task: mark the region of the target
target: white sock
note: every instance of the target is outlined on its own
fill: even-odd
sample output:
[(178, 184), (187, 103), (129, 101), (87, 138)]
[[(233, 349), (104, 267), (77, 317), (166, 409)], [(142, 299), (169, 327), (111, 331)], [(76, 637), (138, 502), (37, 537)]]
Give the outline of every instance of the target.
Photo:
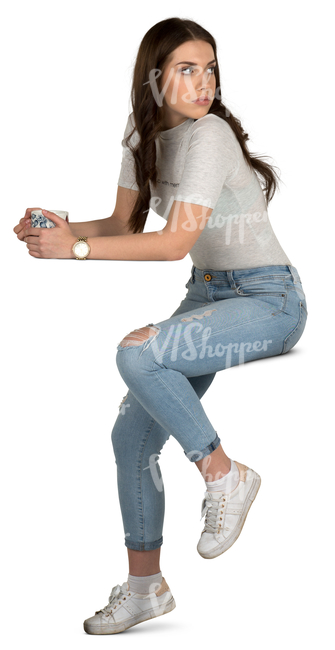
[(135, 576), (128, 574), (128, 583), (130, 591), (132, 591), (141, 594), (148, 594), (154, 592), (162, 582), (162, 572), (147, 576)]
[(212, 492), (222, 492), (229, 493), (236, 488), (240, 480), (239, 471), (234, 461), (231, 459), (231, 467), (229, 472), (220, 479), (216, 481), (210, 482), (205, 482), (207, 491)]

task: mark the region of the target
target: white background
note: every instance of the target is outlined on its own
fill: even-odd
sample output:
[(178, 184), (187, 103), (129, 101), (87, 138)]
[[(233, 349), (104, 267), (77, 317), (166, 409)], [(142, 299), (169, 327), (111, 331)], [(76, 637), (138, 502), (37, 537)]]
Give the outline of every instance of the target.
[[(112, 586), (127, 580), (128, 564), (116, 483), (116, 469), (110, 436), (120, 403), (127, 390), (115, 364), (117, 342), (135, 327), (167, 319), (183, 299), (192, 264), (189, 256), (178, 262), (41, 260), (33, 257), (12, 231), (28, 207), (68, 210), (70, 222), (110, 217), (114, 209), (121, 158), (121, 141), (129, 112), (132, 71), (141, 38), (157, 22), (173, 16), (194, 19), (216, 38), (224, 101), (250, 135), (249, 151), (268, 157), (280, 170), (283, 183), (269, 206), (270, 221), (282, 246), (301, 276), (310, 315), (302, 338), (291, 353), (219, 372), (202, 402), (229, 456), (257, 470), (263, 483), (238, 540), (228, 552), (208, 562), (195, 551), (202, 527), (199, 513), (205, 485), (195, 465), (187, 461), (180, 445), (171, 437), (160, 459), (167, 501), (160, 566), (178, 605), (169, 616), (147, 622), (113, 638), (123, 647), (146, 647), (149, 642), (168, 648), (176, 642), (239, 649), (249, 647), (261, 650), (321, 646), (329, 641), (332, 615), (327, 591), (333, 580), (333, 418), (332, 414), (333, 308), (332, 280), (334, 143), (333, 128), (330, 3), (248, 1), (211, 3), (186, 2), (152, 3), (70, 0), (13, 2), (1, 11), (0, 31), (1, 65), (2, 297), (2, 454), (1, 477), (2, 513), (1, 561), (2, 635), (6, 649), (33, 644), (35, 649), (78, 648), (100, 644), (84, 632), (82, 622), (107, 603)], [(151, 211), (145, 231), (160, 230), (165, 223)]]

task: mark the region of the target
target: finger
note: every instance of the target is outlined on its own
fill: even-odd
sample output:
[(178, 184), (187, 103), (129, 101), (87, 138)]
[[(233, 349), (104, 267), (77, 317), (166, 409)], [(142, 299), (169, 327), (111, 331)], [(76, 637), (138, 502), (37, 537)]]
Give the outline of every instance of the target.
[(20, 218), (19, 224), (16, 225), (13, 229), (15, 233), (21, 232), (20, 231), (24, 226), (25, 217), (24, 216), (21, 220)]
[(29, 249), (27, 250), (32, 250), (41, 254), (41, 247), (39, 243), (37, 238), (29, 238), (35, 240), (33, 241), (26, 242), (26, 247)]
[(31, 236), (25, 238), (24, 241), (25, 242), (27, 247), (30, 249), (36, 250), (40, 252), (41, 246), (41, 244), (39, 238)]
[(32, 244), (33, 244), (37, 246), (39, 245), (39, 239), (37, 237), (33, 236), (28, 236), (24, 238), (25, 243)]
[(22, 241), (24, 238), (25, 234), (25, 230), (27, 230), (30, 226), (31, 225), (30, 221), (28, 222), (21, 223), (14, 227), (13, 231), (14, 231), (17, 236), (18, 239)]
[(31, 218), (31, 212), (34, 210), (39, 210), (42, 208), (36, 207), (34, 208), (30, 208), (26, 209), (26, 211), (24, 219), (27, 218)]
[(31, 236), (32, 236), (35, 238), (41, 236), (42, 232), (43, 229), (40, 228), (28, 227), (26, 225), (23, 231), (24, 235), (24, 238)]
[(37, 252), (29, 250), (30, 251), (28, 251), (30, 255), (37, 258), (41, 258), (42, 256)]
[(26, 245), (29, 251), (37, 252), (40, 253), (39, 247), (33, 244), (29, 244), (27, 243)]
[(13, 230), (17, 232), (20, 227), (22, 228), (26, 223), (31, 223), (31, 217), (30, 217), (25, 216), (20, 219), (18, 224), (17, 224)]

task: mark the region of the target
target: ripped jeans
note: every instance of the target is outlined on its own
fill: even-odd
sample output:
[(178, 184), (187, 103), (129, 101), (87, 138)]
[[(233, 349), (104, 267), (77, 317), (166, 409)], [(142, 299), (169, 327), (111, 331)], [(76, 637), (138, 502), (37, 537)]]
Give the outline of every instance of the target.
[(299, 340), (304, 330), (307, 318), (307, 306), (304, 291), (296, 268), (290, 265), (267, 266), (233, 271), (200, 270), (193, 266), (190, 279), (186, 285), (187, 294), (171, 317), (155, 324), (150, 323), (151, 335), (140, 344), (117, 347), (116, 363), (119, 371), (129, 390), (122, 403), (112, 433), (112, 440), (117, 468), (117, 483), (125, 536), (125, 546), (134, 550), (151, 550), (161, 547), (165, 504), (163, 483), (158, 461), (161, 449), (171, 434), (177, 439), (189, 461), (193, 462), (204, 458), (219, 446), (220, 440), (201, 404), (200, 400), (212, 382), (216, 372), (254, 360), (287, 353)]

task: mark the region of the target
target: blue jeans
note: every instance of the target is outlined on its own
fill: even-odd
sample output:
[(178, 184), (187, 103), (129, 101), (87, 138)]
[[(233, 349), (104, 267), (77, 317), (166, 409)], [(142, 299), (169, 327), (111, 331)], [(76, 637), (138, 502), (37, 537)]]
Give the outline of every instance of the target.
[(162, 447), (171, 434), (175, 437), (192, 463), (203, 458), (219, 447), (220, 439), (199, 401), (212, 382), (216, 372), (246, 362), (287, 353), (299, 340), (304, 330), (307, 318), (307, 303), (298, 272), (294, 266), (275, 265), (232, 271), (200, 270), (193, 266), (190, 279), (186, 285), (187, 294), (171, 317), (158, 323), (149, 323), (154, 333), (140, 344), (126, 347), (118, 345), (116, 359), (118, 369), (129, 390), (120, 406), (120, 410), (112, 431), (112, 442), (116, 460), (118, 490), (124, 528), (126, 547), (135, 550), (152, 550), (161, 546), (164, 515), (164, 488), (158, 461)]

